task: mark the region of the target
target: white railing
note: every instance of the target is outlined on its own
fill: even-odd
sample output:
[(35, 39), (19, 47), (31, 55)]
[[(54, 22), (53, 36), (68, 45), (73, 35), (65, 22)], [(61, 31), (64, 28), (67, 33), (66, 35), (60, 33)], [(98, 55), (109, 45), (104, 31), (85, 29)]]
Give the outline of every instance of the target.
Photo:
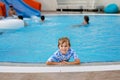
[(84, 9), (95, 9), (95, 0), (57, 0), (59, 10), (60, 9), (80, 9), (82, 7)]

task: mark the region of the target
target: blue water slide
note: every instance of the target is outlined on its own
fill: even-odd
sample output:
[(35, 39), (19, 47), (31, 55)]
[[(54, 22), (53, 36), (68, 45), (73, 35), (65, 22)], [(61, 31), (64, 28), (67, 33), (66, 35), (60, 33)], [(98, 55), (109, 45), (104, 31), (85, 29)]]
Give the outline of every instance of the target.
[(25, 4), (23, 0), (2, 0), (7, 6), (7, 12), (8, 10), (8, 6), (11, 5), (13, 6), (17, 13), (17, 15), (22, 15), (24, 17), (39, 16), (40, 16), (41, 12), (40, 14), (40, 11), (33, 8), (26, 4)]

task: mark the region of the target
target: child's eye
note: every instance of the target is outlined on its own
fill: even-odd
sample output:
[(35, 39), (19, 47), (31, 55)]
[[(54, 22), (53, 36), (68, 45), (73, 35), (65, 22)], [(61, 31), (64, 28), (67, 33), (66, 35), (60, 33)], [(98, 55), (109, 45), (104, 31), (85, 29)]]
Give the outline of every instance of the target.
[(63, 47), (62, 44), (61, 47)]

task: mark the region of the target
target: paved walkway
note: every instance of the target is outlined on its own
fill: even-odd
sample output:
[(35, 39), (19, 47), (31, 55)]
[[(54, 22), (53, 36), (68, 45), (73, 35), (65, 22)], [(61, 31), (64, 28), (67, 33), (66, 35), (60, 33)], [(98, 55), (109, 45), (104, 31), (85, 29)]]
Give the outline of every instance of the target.
[(79, 72), (65, 73), (0, 73), (0, 80), (120, 80), (120, 70), (118, 71), (106, 71), (92, 72)]

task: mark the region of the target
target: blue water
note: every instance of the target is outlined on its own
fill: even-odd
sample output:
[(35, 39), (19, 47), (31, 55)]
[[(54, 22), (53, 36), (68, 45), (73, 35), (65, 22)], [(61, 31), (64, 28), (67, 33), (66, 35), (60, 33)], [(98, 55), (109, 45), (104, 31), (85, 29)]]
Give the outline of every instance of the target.
[(57, 15), (53, 16), (46, 16), (46, 21), (43, 23), (39, 23), (38, 21), (31, 19), (27, 19), (26, 21), (29, 25), (28, 27), (22, 28), (18, 30), (8, 31), (10, 32), (5, 32), (4, 34), (0, 35), (0, 62), (16, 62), (35, 63), (46, 62), (46, 61), (49, 57), (51, 55), (58, 49), (57, 44), (58, 39), (62, 37), (69, 37), (71, 42), (71, 46), (76, 52), (78, 54), (81, 61), (82, 62), (113, 62), (120, 61), (120, 16), (100, 15), (89, 15), (90, 19), (90, 24), (87, 26), (77, 27), (73, 27), (73, 25), (80, 24), (83, 20), (83, 15)]

